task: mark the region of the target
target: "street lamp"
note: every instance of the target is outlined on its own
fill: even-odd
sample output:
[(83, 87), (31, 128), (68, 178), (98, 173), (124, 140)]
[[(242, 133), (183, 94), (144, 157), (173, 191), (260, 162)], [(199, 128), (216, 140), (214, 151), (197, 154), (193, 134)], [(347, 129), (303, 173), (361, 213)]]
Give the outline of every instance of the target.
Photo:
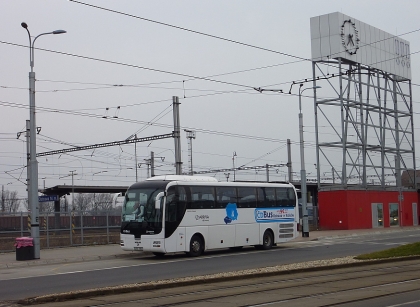
[(315, 86), (302, 89), (303, 84), (300, 84), (299, 91), (299, 123), (300, 145), (301, 169), (301, 182), (302, 216), (302, 237), (309, 237), (308, 213), (307, 210), (307, 195), (306, 178), (306, 174), (304, 158), (304, 150), (303, 127), (303, 116), (301, 108), (301, 96), (304, 91), (308, 89), (314, 89), (321, 88), (321, 86)]
[(27, 24), (22, 21), (21, 26), (26, 29), (29, 39), (30, 63), (31, 70), (29, 74), (29, 90), (30, 112), (30, 155), (29, 165), (28, 197), (29, 206), (31, 210), (31, 235), (34, 241), (34, 258), (39, 260), (40, 256), (39, 220), (38, 193), (38, 163), (36, 159), (36, 132), (35, 109), (35, 72), (33, 71), (34, 63), (34, 44), (37, 38), (44, 35), (55, 34), (62, 34), (67, 32), (63, 30), (56, 30), (52, 32), (42, 33), (37, 36), (32, 40)]

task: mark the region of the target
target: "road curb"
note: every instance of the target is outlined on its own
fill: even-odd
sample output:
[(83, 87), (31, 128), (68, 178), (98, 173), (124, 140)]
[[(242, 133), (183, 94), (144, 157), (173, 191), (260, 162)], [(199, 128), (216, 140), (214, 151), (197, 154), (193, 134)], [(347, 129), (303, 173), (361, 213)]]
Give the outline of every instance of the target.
[(122, 286), (108, 287), (97, 289), (76, 291), (72, 292), (47, 295), (38, 297), (33, 297), (27, 298), (17, 301), (18, 304), (25, 305), (32, 305), (55, 302), (60, 302), (84, 298), (90, 298), (99, 296), (129, 293), (139, 291), (157, 290), (194, 285), (214, 283), (225, 281), (243, 280), (249, 278), (257, 278), (302, 273), (353, 267), (395, 262), (399, 262), (415, 260), (420, 260), (420, 256), (409, 256), (405, 257), (391, 258), (376, 260), (361, 260), (357, 262), (331, 265), (323, 265), (315, 267), (293, 269), (281, 271), (261, 272), (257, 273), (237, 275), (231, 276), (211, 277), (212, 275), (201, 276), (195, 277), (191, 280), (184, 280), (192, 277), (181, 278), (174, 280), (166, 280), (155, 282), (151, 282)]
[(37, 266), (55, 264), (60, 264), (80, 262), (84, 262), (100, 260), (120, 259), (124, 259), (135, 258), (143, 255), (142, 254), (134, 253), (128, 253), (126, 254), (117, 254), (101, 256), (102, 255), (85, 256), (66, 258), (54, 259), (50, 259), (42, 260), (44, 259), (31, 260), (27, 261), (11, 262), (3, 264), (0, 264), (0, 269), (15, 268), (19, 268), (31, 266)]

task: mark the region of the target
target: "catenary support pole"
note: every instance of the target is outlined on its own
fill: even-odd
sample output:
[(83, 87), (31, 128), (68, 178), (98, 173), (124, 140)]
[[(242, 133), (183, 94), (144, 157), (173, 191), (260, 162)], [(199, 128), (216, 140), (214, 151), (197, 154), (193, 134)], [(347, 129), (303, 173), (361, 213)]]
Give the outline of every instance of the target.
[(155, 176), (155, 172), (154, 157), (154, 153), (152, 150), (150, 154), (151, 155), (150, 158), (150, 163), (151, 173), (151, 177), (154, 177)]
[(287, 139), (287, 144), (288, 160), (287, 164), (288, 170), (288, 181), (291, 182), (293, 181), (292, 173), (292, 169), (291, 152), (291, 143), (290, 139)]
[(179, 99), (177, 96), (173, 96), (173, 109), (174, 127), (174, 131), (175, 153), (175, 159), (176, 175), (181, 175), (182, 173), (181, 151), (181, 146), (180, 129), (179, 108), (180, 102), (179, 104)]

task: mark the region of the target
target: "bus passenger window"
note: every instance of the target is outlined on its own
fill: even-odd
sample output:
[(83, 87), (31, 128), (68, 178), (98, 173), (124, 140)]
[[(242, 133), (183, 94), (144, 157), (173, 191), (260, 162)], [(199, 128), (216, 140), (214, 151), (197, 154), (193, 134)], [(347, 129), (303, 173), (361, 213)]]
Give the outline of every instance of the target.
[(215, 205), (214, 188), (210, 187), (196, 186), (192, 186), (191, 188), (190, 186), (191, 194), (191, 209), (211, 209), (215, 207)]
[(289, 207), (289, 201), (287, 188), (276, 188), (276, 198), (277, 206), (282, 207)]
[(287, 188), (287, 192), (289, 201), (289, 207), (295, 207), (296, 205), (296, 196), (295, 192), (293, 188)]
[(226, 208), (227, 204), (230, 203), (237, 203), (236, 188), (232, 187), (218, 187), (216, 188), (217, 200), (217, 207), (220, 208)]
[(258, 191), (258, 207), (276, 207), (275, 190), (274, 188), (270, 188), (262, 187), (257, 189)]
[(255, 188), (247, 187), (239, 187), (238, 190), (238, 207), (241, 208), (255, 208), (257, 203), (256, 190)]

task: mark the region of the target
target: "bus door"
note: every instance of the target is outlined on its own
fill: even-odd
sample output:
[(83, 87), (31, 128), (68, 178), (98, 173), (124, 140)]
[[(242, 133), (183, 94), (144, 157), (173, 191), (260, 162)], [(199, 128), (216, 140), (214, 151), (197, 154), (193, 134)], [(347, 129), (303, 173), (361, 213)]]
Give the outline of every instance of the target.
[(173, 186), (168, 189), (165, 206), (165, 223), (164, 227), (165, 239), (165, 250), (168, 252), (185, 251), (185, 228), (179, 227), (180, 224), (185, 214), (187, 201), (186, 196), (185, 187), (179, 186)]

